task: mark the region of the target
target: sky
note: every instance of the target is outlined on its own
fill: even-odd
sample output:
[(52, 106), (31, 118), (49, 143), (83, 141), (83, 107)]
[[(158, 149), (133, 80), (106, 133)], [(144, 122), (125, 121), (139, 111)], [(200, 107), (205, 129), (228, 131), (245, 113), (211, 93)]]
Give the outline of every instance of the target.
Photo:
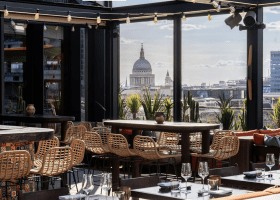
[[(225, 15), (213, 16), (211, 21), (207, 20), (207, 16), (191, 18), (187, 18), (187, 21), (182, 23), (182, 84), (193, 85), (201, 85), (201, 83), (214, 84), (220, 81), (224, 81), (242, 79), (246, 78), (246, 53), (247, 31), (239, 31), (238, 26), (231, 30), (223, 21), (230, 15)], [(156, 85), (164, 85), (164, 80), (168, 69), (172, 78), (173, 76), (173, 21), (161, 20), (156, 24), (152, 22), (142, 22), (138, 23), (122, 24), (120, 29), (121, 47), (120, 77), (121, 85), (125, 83), (127, 77), (129, 86), (129, 76), (132, 72), (133, 64), (139, 59), (140, 53), (141, 43), (144, 43), (145, 58), (151, 63), (152, 69), (155, 75)], [(280, 7), (266, 7), (264, 10), (264, 23), (268, 26), (264, 31), (264, 77), (270, 76), (270, 51), (280, 51)], [(158, 2), (161, 0), (127, 0), (125, 1), (114, 1), (112, 5), (117, 7), (122, 6), (133, 5), (147, 3)]]

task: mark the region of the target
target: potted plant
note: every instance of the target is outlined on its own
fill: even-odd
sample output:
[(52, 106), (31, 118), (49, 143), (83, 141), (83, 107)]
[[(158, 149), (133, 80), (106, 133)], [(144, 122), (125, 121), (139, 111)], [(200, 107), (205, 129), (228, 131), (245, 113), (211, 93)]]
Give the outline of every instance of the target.
[(169, 121), (173, 120), (172, 119), (171, 113), (171, 109), (174, 107), (174, 103), (171, 102), (171, 98), (169, 97), (167, 97), (164, 101), (164, 110), (166, 114), (166, 119), (164, 120)]
[(221, 118), (217, 113), (217, 118), (223, 126), (223, 130), (231, 130), (233, 126), (233, 124), (235, 113), (232, 108), (231, 109), (230, 103), (233, 98), (232, 96), (227, 99), (226, 100), (224, 93), (223, 96), (219, 96), (219, 101), (216, 102), (220, 108), (221, 110)]
[(126, 104), (127, 106), (130, 110), (133, 115), (133, 119), (136, 119), (136, 115), (139, 110), (141, 106), (140, 98), (138, 94), (133, 94), (135, 95), (131, 95), (127, 98), (127, 102)]
[(125, 99), (122, 99), (121, 94), (119, 94), (118, 97), (118, 118), (121, 119), (125, 119), (127, 112), (127, 105), (126, 107)]
[(276, 126), (279, 128), (280, 128), (280, 98), (278, 98), (278, 100), (276, 104), (273, 109), (273, 116), (272, 114), (268, 112), (268, 113), (272, 118), (273, 122), (273, 126), (271, 127)]
[[(194, 101), (192, 98), (192, 94), (191, 96), (190, 91), (188, 91), (188, 96), (186, 97), (184, 97), (182, 105), (183, 115), (183, 122), (197, 122), (199, 118), (199, 103)], [(189, 114), (190, 112), (189, 116), (187, 113), (186, 115), (186, 111), (189, 109), (190, 109)]]

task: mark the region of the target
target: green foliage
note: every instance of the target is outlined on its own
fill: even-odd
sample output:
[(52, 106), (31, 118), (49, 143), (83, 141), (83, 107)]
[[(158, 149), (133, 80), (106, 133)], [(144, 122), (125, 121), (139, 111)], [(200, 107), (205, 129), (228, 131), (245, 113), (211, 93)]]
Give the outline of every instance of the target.
[(119, 92), (118, 101), (118, 118), (121, 119), (125, 119), (127, 112), (127, 107), (125, 101), (126, 100), (121, 98), (121, 94)]
[(18, 86), (18, 94), (16, 95), (17, 101), (17, 106), (15, 112), (15, 113), (19, 114), (23, 114), (25, 111), (25, 101), (23, 100), (22, 93), (22, 86)]
[(233, 98), (234, 97), (228, 97), (230, 98), (226, 99), (224, 93), (223, 96), (219, 96), (219, 101), (217, 101), (217, 103), (221, 110), (221, 118), (217, 113), (217, 118), (223, 125), (223, 130), (231, 130), (233, 126), (233, 124), (235, 113), (232, 108), (231, 109), (230, 103)]
[(272, 114), (268, 112), (268, 113), (272, 118), (274, 123), (273, 124), (277, 126), (279, 129), (280, 127), (280, 98), (278, 98), (277, 104), (274, 106), (273, 111), (273, 116)]
[(242, 114), (238, 114), (239, 122), (239, 124), (242, 130), (245, 131), (247, 130), (247, 99), (245, 99), (244, 102), (245, 107), (240, 109), (241, 113)]
[[(192, 94), (191, 96), (190, 91), (188, 91), (188, 96), (184, 98), (182, 106), (183, 112), (183, 122), (189, 121), (193, 122), (197, 122), (199, 118), (199, 103), (192, 100)], [(190, 107), (190, 116), (189, 116), (185, 114), (186, 112)]]
[(154, 118), (155, 112), (159, 111), (161, 108), (163, 104), (162, 98), (164, 97), (158, 93), (160, 92), (157, 91), (155, 92), (153, 100), (152, 99), (151, 93), (149, 89), (150, 88), (146, 88), (146, 89), (141, 100), (140, 100), (144, 110), (145, 114), (147, 120), (154, 120)]
[(171, 121), (172, 117), (171, 114), (171, 110), (174, 106), (174, 103), (171, 102), (171, 98), (167, 97), (164, 101), (164, 110), (166, 114), (166, 121)]
[(127, 104), (126, 102), (127, 107), (132, 111), (130, 112), (138, 112), (141, 106), (140, 98), (138, 94), (133, 94), (135, 95), (130, 95), (127, 99)]

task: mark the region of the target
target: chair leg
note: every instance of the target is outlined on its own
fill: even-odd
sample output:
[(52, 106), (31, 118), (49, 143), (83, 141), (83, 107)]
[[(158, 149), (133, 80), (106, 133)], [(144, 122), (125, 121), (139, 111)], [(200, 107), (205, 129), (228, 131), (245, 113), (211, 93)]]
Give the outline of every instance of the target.
[(197, 168), (199, 157), (196, 157), (196, 161), (194, 175), (194, 181), (192, 182), (195, 182), (195, 180), (197, 172)]
[[(76, 180), (74, 170), (73, 173), (73, 177), (76, 187), (78, 193), (78, 191), (77, 181)], [(71, 174), (70, 175), (71, 177)]]
[(142, 172), (144, 160), (143, 158), (141, 165), (140, 166), (140, 177), (142, 174)]
[(88, 175), (91, 169), (91, 164), (93, 156), (91, 153), (90, 163), (89, 161)]

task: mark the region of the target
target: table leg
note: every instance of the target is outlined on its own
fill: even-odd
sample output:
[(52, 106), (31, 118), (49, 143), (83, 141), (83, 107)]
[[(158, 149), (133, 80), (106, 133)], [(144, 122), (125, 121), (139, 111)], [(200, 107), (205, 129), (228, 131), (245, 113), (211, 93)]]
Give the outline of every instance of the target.
[(181, 142), (182, 144), (181, 143), (182, 150), (181, 148), (182, 156), (182, 163), (190, 163), (191, 159), (190, 158), (190, 139), (189, 137), (190, 133), (188, 132), (182, 132)]
[(202, 131), (202, 154), (206, 154), (209, 153), (210, 143), (210, 131), (208, 130), (204, 130), (206, 131)]
[(139, 161), (135, 161), (137, 160), (136, 157), (132, 157), (132, 178), (135, 178), (140, 177), (139, 168), (140, 161), (139, 163)]
[(42, 122), (41, 125), (42, 128), (48, 128), (48, 123), (46, 122)]
[(44, 190), (48, 190), (49, 182), (48, 183), (49, 177), (47, 176), (42, 176), (43, 185), (42, 183), (41, 185), (41, 189)]
[[(61, 179), (62, 177), (61, 183), (61, 187), (67, 187), (67, 172), (65, 172), (61, 174)], [(71, 174), (70, 175), (71, 177)], [(70, 182), (70, 184), (71, 184), (71, 183)]]
[(116, 191), (119, 186), (119, 160), (118, 156), (117, 156), (113, 158), (112, 163), (112, 190), (115, 191)]
[(61, 123), (61, 141), (64, 141), (66, 136), (67, 126), (67, 121), (65, 121)]
[(112, 126), (112, 128), (111, 132), (117, 134), (119, 134), (119, 127), (115, 126)]

